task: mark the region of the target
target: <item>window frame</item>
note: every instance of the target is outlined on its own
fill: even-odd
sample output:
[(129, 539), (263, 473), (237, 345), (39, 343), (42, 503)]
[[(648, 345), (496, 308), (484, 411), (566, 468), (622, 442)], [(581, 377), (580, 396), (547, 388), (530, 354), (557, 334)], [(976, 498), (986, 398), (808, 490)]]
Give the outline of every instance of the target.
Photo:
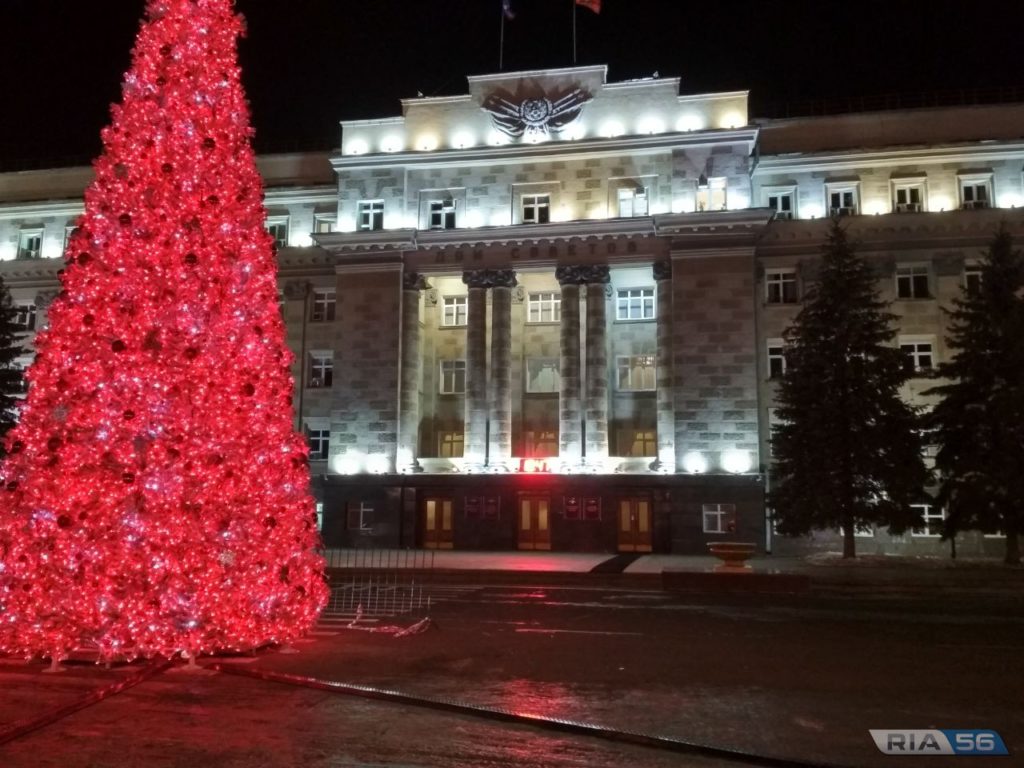
[[(703, 176), (698, 179), (695, 195), (695, 212), (703, 212), (728, 210), (728, 177), (712, 177), (708, 178)], [(716, 201), (717, 193), (721, 196), (720, 204)]]
[[(559, 323), (561, 319), (561, 293), (555, 289), (551, 291), (537, 291), (529, 293), (527, 299), (527, 324), (550, 324)], [(551, 316), (548, 320), (544, 318), (545, 311)]]
[[(773, 210), (773, 218), (780, 220), (793, 220), (798, 218), (797, 203), (798, 199), (796, 186), (786, 186), (784, 187), (767, 187), (762, 190), (762, 197), (763, 207)], [(789, 201), (790, 207), (788, 211), (782, 210), (772, 205), (773, 198), (781, 201), (785, 199)]]
[[(784, 377), (786, 371), (785, 342), (784, 338), (770, 338), (766, 340), (766, 367), (767, 379), (771, 381), (777, 381)], [(778, 373), (776, 374), (773, 369), (773, 362), (778, 363)]]
[[(551, 193), (520, 193), (520, 221), (524, 224), (549, 224), (552, 205)], [(528, 210), (531, 214), (528, 218)]]
[[(846, 181), (844, 182), (829, 182), (825, 184), (825, 208), (829, 216), (855, 216), (861, 214), (860, 181)], [(846, 199), (842, 198), (839, 206), (832, 206), (832, 196), (837, 195), (851, 195), (848, 205)]]
[[(797, 271), (795, 267), (774, 267), (765, 269), (764, 277), (765, 289), (765, 305), (790, 305), (799, 303), (800, 295)], [(787, 284), (792, 287), (792, 299), (787, 298)], [(777, 297), (773, 296), (773, 288), (777, 289)]]
[[(655, 321), (657, 317), (657, 292), (653, 286), (639, 286), (630, 288), (620, 288), (616, 290), (616, 297), (615, 316), (616, 322), (648, 322)], [(631, 317), (633, 300), (639, 300), (640, 317)], [(650, 309), (649, 317), (647, 314), (648, 304)]]
[[(927, 211), (927, 187), (926, 180), (922, 178), (913, 179), (891, 179), (891, 204), (893, 213), (918, 213)], [(898, 202), (901, 191), (907, 193), (908, 200), (902, 203)], [(912, 192), (917, 192), (919, 199), (916, 203), (909, 200)]]
[[(727, 535), (736, 533), (737, 525), (736, 505), (732, 503), (702, 503), (702, 533), (713, 535)], [(714, 517), (715, 521), (715, 528), (709, 528), (709, 516)], [(730, 531), (730, 517), (732, 525)]]
[[(655, 354), (634, 354), (630, 355), (616, 355), (616, 366), (615, 387), (616, 391), (633, 393), (644, 392), (654, 392), (657, 388), (657, 362)], [(650, 374), (641, 374), (645, 379), (648, 375), (650, 386), (641, 386), (648, 381), (633, 382), (634, 373), (636, 369), (649, 370)], [(637, 365), (632, 361), (644, 359), (649, 364), (643, 365)], [(627, 372), (626, 379), (628, 386), (623, 387), (623, 371)], [(624, 366), (623, 361), (628, 361)]]
[[(458, 220), (457, 201), (451, 196), (443, 198), (434, 198), (427, 200), (426, 210), (427, 216), (427, 228), (431, 230), (443, 231), (457, 228)], [(438, 217), (435, 225), (435, 216)]]
[[(464, 395), (466, 391), (466, 358), (448, 358), (439, 361), (439, 370), (438, 391), (439, 395)], [(458, 388), (460, 371), (461, 373), (461, 388)]]
[[(275, 247), (280, 248), (288, 247), (288, 242), (290, 231), (290, 217), (286, 215), (282, 216), (267, 216), (265, 223), (265, 229), (273, 238)], [(283, 227), (283, 236), (277, 233), (277, 228)]]
[[(650, 215), (650, 187), (643, 185), (623, 185), (616, 188), (616, 212), (618, 218), (630, 218), (641, 217)], [(637, 200), (642, 200), (642, 206), (637, 205)], [(628, 211), (624, 210), (628, 205)]]
[(384, 214), (385, 200), (376, 198), (357, 201), (356, 222), (358, 231), (381, 231), (384, 227)]
[[(959, 207), (963, 210), (969, 210), (988, 209), (994, 207), (995, 194), (993, 173), (958, 174), (957, 183)], [(976, 197), (979, 189), (984, 190), (983, 199)], [(969, 189), (971, 200), (967, 200)]]
[[(305, 425), (305, 432), (307, 444), (309, 447), (309, 461), (326, 461), (329, 459), (330, 439), (330, 429), (329, 424), (327, 425), (307, 421)], [(316, 450), (313, 449), (316, 444)]]
[(327, 234), (334, 233), (337, 229), (337, 220), (335, 214), (314, 214), (314, 223), (313, 230), (314, 234)]
[[(11, 307), (16, 313), (12, 320), (12, 324), (18, 326), (18, 333), (28, 333), (33, 332), (37, 329), (38, 315), (38, 308), (34, 301), (13, 301)], [(21, 321), (24, 315), (24, 322)]]
[(465, 444), (465, 430), (460, 431), (445, 429), (440, 429), (437, 433), (437, 442), (438, 446), (437, 453), (438, 458), (460, 458), (464, 456)]
[[(525, 362), (524, 369), (526, 378), (525, 387), (526, 394), (556, 394), (560, 392), (561, 387), (560, 364), (560, 359), (555, 357), (535, 356), (527, 356)], [(553, 389), (535, 389), (533, 385), (534, 377), (532, 374), (532, 367), (539, 364), (544, 367), (545, 363), (550, 363), (549, 367), (553, 369), (556, 381)], [(538, 371), (538, 375), (542, 372)]]
[[(895, 298), (899, 301), (906, 301), (933, 299), (931, 269), (929, 265), (924, 263), (909, 263), (905, 264), (897, 264), (895, 272)], [(909, 288), (908, 295), (903, 295), (900, 288), (902, 279), (910, 280), (907, 284)], [(918, 279), (924, 276), (924, 295), (919, 295), (919, 288), (921, 284)]]
[[(333, 350), (310, 350), (307, 354), (307, 370), (306, 389), (330, 389), (333, 385), (333, 370), (334, 354)], [(315, 374), (318, 368), (322, 375), (318, 378)], [(313, 384), (316, 380), (319, 384)]]
[[(964, 264), (961, 276), (961, 285), (964, 293), (968, 295), (973, 295), (980, 293), (983, 276), (983, 271), (982, 264), (977, 262), (968, 262)], [(970, 279), (973, 275), (977, 280)], [(972, 281), (976, 284), (972, 286)]]
[[(43, 251), (44, 231), (44, 227), (20, 228), (18, 235), (18, 244), (16, 254), (16, 259), (21, 260), (37, 260), (43, 258)], [(27, 241), (38, 239), (38, 246), (34, 249), (28, 247)]]
[[(909, 506), (914, 509), (921, 509), (924, 522), (923, 527), (911, 529), (910, 533), (912, 538), (918, 538), (937, 539), (941, 538), (941, 528), (946, 518), (946, 510), (931, 503), (916, 503)], [(932, 534), (932, 527), (936, 523), (933, 521), (937, 521), (940, 531)], [(934, 509), (938, 509), (938, 514), (930, 512)]]
[[(934, 336), (919, 336), (910, 335), (898, 337), (898, 344), (900, 351), (909, 357), (910, 361), (908, 365), (915, 375), (927, 375), (936, 368), (936, 341)], [(921, 366), (921, 358), (926, 356), (929, 364), (925, 366)], [(926, 345), (928, 347), (927, 352), (919, 348)]]
[[(367, 532), (372, 530), (372, 526), (367, 524), (367, 517), (375, 512), (375, 506), (372, 502), (364, 500), (357, 501), (349, 500), (346, 504), (346, 530), (355, 531)], [(354, 513), (357, 513), (358, 525), (353, 525)]]
[[(314, 323), (325, 323), (334, 322), (336, 318), (337, 296), (337, 290), (334, 288), (326, 288), (314, 287), (311, 296), (309, 322)], [(318, 313), (318, 307), (321, 308)], [(323, 299), (319, 299), (322, 295)]]
[(466, 327), (468, 323), (468, 295), (462, 293), (461, 295), (443, 296), (441, 303), (441, 327), (446, 328), (457, 328)]

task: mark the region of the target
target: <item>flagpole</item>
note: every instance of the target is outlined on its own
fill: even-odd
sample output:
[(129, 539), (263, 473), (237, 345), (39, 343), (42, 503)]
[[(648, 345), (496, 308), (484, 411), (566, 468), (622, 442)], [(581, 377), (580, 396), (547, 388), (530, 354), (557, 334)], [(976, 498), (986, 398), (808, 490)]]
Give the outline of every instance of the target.
[(498, 72), (503, 71), (503, 58), (504, 36), (505, 17), (506, 15), (504, 1), (499, 6), (501, 19), (500, 26), (499, 60)]
[(572, 7), (572, 20), (573, 42), (573, 54), (572, 61), (574, 67), (577, 61), (577, 46), (576, 23), (576, 0), (570, 0)]

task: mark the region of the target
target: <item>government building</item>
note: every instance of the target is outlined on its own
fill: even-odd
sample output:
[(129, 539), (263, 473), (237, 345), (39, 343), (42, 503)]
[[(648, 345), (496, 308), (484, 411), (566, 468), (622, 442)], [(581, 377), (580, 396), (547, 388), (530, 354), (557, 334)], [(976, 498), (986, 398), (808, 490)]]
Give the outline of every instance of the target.
[[(750, 117), (745, 92), (681, 95), (678, 77), (608, 82), (605, 66), (470, 76), (464, 95), (405, 99), (398, 117), (342, 122), (339, 148), (333, 152), (262, 156), (269, 229), (278, 242), (280, 301), (294, 363), (296, 427), (308, 436), (325, 545), (511, 550), (704, 553), (715, 540), (755, 542), (761, 550), (786, 554), (838, 547), (838, 532), (824, 531), (797, 540), (775, 535), (764, 499), (771, 482), (771, 432), (775, 387), (786, 366), (782, 339), (814, 274), (831, 217), (839, 217), (877, 272), (879, 289), (899, 318), (898, 343), (916, 374), (906, 386), (905, 398), (924, 407), (930, 369), (946, 357), (944, 308), (979, 276), (975, 265), (1001, 223), (1024, 245), (1024, 103), (777, 119)], [(63, 244), (79, 213), (91, 168), (0, 173), (0, 273), (10, 288), (28, 338), (45, 323), (46, 307), (57, 291)], [(943, 511), (923, 499), (924, 528), (897, 537), (875, 527), (858, 532), (858, 552), (943, 554), (950, 546), (937, 537)], [(956, 539), (960, 555), (1002, 554), (1004, 541), (968, 531)]]

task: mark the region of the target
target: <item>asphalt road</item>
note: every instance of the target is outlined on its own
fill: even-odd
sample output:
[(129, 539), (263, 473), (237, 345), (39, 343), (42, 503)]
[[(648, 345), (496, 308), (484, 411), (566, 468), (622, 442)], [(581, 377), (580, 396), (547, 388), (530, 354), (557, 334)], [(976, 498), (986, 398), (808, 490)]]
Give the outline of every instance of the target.
[[(361, 684), (613, 727), (774, 756), (855, 766), (893, 765), (871, 743), (868, 728), (991, 728), (1000, 732), (1012, 753), (1024, 754), (1024, 596), (1012, 591), (874, 595), (860, 591), (794, 596), (674, 595), (656, 589), (551, 585), (475, 585), (469, 573), (464, 582), (434, 587), (428, 632), (399, 638), (370, 630), (389, 623), (411, 625), (416, 615), (349, 624), (350, 617), (328, 617), (293, 655), (271, 652), (224, 662), (245, 667)], [(732, 765), (732, 761), (683, 755), (396, 704), (378, 702), (236, 676), (175, 670), (0, 747), (0, 766), (237, 768), (354, 766), (677, 766)], [(41, 675), (42, 665), (0, 660), (0, 727), (47, 710), (131, 672), (75, 665), (60, 675)], [(900, 759), (899, 765), (943, 766), (953, 758)], [(1010, 764), (1013, 759), (975, 758), (968, 765)]]

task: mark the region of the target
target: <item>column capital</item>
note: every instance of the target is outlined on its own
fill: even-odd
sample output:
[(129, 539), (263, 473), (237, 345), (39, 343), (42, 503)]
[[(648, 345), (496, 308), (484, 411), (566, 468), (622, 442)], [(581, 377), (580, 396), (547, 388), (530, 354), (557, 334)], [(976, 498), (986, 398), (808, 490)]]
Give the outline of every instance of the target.
[(577, 285), (593, 283), (604, 284), (610, 282), (610, 273), (608, 265), (569, 265), (556, 268), (555, 275), (560, 285)]
[(480, 269), (478, 270), (467, 270), (463, 272), (463, 281), (469, 288), (515, 287), (517, 284), (514, 269)]
[(421, 274), (414, 272), (405, 272), (403, 275), (403, 290), (411, 290), (420, 291), (425, 290), (430, 287), (426, 280), (426, 277)]
[(654, 263), (652, 268), (654, 281), (658, 282), (671, 279), (672, 271), (671, 261), (661, 261)]
[(304, 298), (312, 288), (312, 284), (307, 280), (290, 280), (284, 283), (283, 290), (284, 296), (290, 300), (296, 300)]

